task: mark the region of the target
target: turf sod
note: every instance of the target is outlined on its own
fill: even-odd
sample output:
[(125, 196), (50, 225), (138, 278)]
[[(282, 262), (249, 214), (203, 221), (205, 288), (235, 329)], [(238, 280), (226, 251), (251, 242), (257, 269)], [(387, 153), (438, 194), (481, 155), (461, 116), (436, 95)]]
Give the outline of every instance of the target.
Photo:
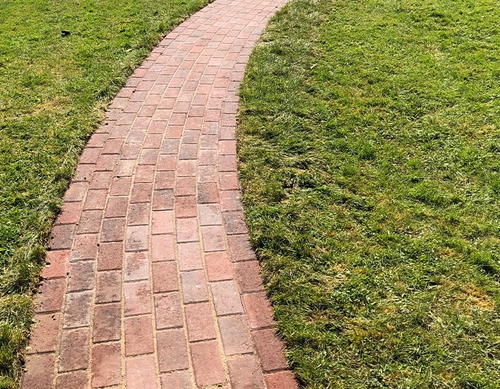
[(28, 0), (3, 0), (0, 4), (0, 272), (0, 388), (14, 388), (19, 377), (23, 349), (31, 322), (32, 292), (36, 286), (43, 259), (44, 249), (53, 219), (58, 213), (62, 196), (72, 175), (79, 155), (91, 133), (103, 119), (105, 106), (124, 84), (126, 78), (165, 33), (202, 6), (206, 4), (207, 0), (171, 0), (158, 2), (153, 0), (82, 0), (78, 1)]
[(500, 381), (500, 213), (500, 67), (499, 2), (490, 0), (393, 1), (389, 0), (294, 0), (273, 18), (250, 60), (242, 89), (238, 131), (240, 172), (252, 242), (258, 252), (268, 290), (291, 363), (303, 387), (310, 388), (497, 388)]

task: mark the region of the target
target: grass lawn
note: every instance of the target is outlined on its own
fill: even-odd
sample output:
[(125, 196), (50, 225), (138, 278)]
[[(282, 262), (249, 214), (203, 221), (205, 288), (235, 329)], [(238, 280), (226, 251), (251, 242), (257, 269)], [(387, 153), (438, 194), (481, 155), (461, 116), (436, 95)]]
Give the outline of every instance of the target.
[[(163, 34), (205, 4), (208, 0), (84, 0), (74, 1), (32, 0), (1, 0), (0, 5), (0, 274), (0, 388), (13, 388), (19, 376), (23, 349), (31, 322), (31, 294), (36, 286), (43, 259), (45, 243), (53, 220), (59, 209), (62, 196), (75, 168), (78, 156), (92, 132), (103, 119), (105, 106), (124, 83), (126, 78), (148, 53)], [(63, 37), (61, 31), (66, 29), (70, 34)]]
[(307, 388), (498, 388), (500, 384), (500, 20), (500, 2), (491, 0), (294, 0), (273, 19), (251, 58), (242, 89), (239, 134), (240, 171), (251, 238), (262, 262), (266, 286), (274, 305), (280, 331), (288, 347), (288, 357), (302, 385)]

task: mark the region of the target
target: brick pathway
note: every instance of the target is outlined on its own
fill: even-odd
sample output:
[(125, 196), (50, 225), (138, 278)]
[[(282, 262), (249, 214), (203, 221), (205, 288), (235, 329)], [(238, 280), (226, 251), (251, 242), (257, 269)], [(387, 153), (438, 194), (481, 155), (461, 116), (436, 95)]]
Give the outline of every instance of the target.
[(22, 388), (141, 388), (260, 388), (289, 389), (297, 387), (283, 357), (282, 343), (275, 337), (273, 317), (261, 284), (258, 263), (249, 245), (237, 178), (235, 129), (238, 100), (236, 92), (252, 48), (269, 19), (286, 0), (217, 0), (182, 24), (166, 37), (128, 81), (109, 108), (106, 122), (92, 137), (80, 160), (76, 175), (66, 195), (63, 210), (53, 229), (42, 284)]

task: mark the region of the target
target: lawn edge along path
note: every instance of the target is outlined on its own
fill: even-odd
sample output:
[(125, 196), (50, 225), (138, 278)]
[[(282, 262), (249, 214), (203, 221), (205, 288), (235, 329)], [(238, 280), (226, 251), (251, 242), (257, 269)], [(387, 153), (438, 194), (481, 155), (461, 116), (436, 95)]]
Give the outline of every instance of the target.
[(237, 171), (235, 128), (238, 103), (237, 91), (251, 51), (269, 19), (287, 1), (281, 0), (259, 0), (254, 2), (218, 0), (204, 8), (167, 35), (129, 79), (109, 108), (106, 121), (93, 135), (82, 155), (71, 185), (65, 196), (63, 210), (53, 228), (39, 295), (22, 388), (151, 388), (207, 387), (288, 389), (298, 387), (283, 355), (283, 345), (275, 333), (275, 322), (261, 282), (258, 263), (250, 245), (240, 195)]

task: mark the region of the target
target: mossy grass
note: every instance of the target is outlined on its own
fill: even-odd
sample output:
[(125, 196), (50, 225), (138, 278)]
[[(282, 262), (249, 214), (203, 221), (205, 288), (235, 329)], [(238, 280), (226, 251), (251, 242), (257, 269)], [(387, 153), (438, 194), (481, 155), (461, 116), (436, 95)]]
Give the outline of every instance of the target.
[(79, 155), (92, 132), (104, 118), (104, 108), (124, 84), (126, 78), (145, 57), (164, 34), (205, 4), (208, 0), (169, 0), (160, 2), (152, 0), (81, 0), (77, 1), (5, 0), (0, 2), (0, 266), (0, 388), (14, 388), (20, 375), (23, 351), (30, 328), (32, 313), (32, 294), (37, 284), (51, 224), (59, 211), (63, 194), (73, 173)]
[(500, 377), (500, 63), (499, 6), (494, 0), (316, 0), (294, 0), (273, 18), (251, 58), (242, 88), (238, 148), (243, 195), (252, 242), (258, 253), (280, 331), (288, 348), (289, 361), (304, 388), (498, 388)]

